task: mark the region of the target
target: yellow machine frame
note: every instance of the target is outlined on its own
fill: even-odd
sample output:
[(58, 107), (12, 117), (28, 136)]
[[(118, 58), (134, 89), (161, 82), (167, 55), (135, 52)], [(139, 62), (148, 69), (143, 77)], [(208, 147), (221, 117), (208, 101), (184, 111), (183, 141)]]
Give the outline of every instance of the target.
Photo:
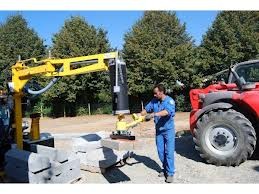
[(145, 117), (143, 116), (139, 116), (136, 114), (132, 114), (133, 121), (129, 123), (128, 124), (125, 120), (124, 122), (125, 116), (126, 115), (120, 115), (118, 116), (118, 120), (116, 124), (116, 130), (119, 131), (127, 131), (129, 128), (134, 127), (140, 123), (145, 121)]
[[(53, 59), (51, 58), (39, 61), (35, 58), (33, 58), (26, 60), (17, 61), (15, 65), (12, 66), (12, 87), (14, 94), (14, 104), (15, 110), (14, 108), (15, 126), (15, 140), (18, 148), (23, 150), (23, 143), (22, 120), (22, 105), (21, 100), (23, 96), (23, 89), (26, 84), (31, 78), (35, 76), (40, 75), (48, 77), (59, 77), (75, 75), (101, 71), (107, 71), (109, 67), (109, 59), (113, 59), (118, 60), (118, 52), (111, 52), (109, 53), (100, 54), (85, 56), (77, 57), (62, 59)], [(74, 69), (73, 67), (73, 63), (84, 64), (89, 64), (89, 65), (81, 67)], [(29, 63), (37, 64), (32, 67), (25, 65)], [(57, 70), (63, 67), (62, 72)]]

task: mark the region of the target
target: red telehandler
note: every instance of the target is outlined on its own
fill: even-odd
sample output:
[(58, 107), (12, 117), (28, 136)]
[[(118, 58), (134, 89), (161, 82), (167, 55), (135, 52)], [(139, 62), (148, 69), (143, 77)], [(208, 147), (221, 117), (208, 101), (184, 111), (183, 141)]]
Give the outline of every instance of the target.
[(190, 127), (195, 145), (196, 150), (200, 151), (200, 156), (205, 159), (208, 163), (214, 164), (218, 166), (222, 165), (229, 166), (237, 166), (251, 157), (256, 147), (257, 138), (259, 133), (259, 64), (259, 60), (251, 60), (233, 65), (229, 69), (227, 84), (223, 81), (210, 85), (203, 89), (192, 89), (190, 92), (190, 99), (192, 107), (192, 110), (190, 114)]

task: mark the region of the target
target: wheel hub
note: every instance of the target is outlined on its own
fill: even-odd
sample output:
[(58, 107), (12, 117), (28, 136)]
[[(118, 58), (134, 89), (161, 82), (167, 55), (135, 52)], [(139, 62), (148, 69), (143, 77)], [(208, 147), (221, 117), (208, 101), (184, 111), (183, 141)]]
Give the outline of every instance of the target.
[(228, 138), (224, 135), (221, 134), (214, 137), (214, 142), (218, 144), (218, 146), (220, 146), (221, 147), (227, 145), (225, 144), (229, 142), (227, 140)]
[(220, 125), (222, 126), (214, 126), (210, 128), (207, 132), (206, 138), (206, 142), (209, 148), (214, 151), (218, 152), (221, 154), (226, 155), (234, 151), (237, 145), (237, 139), (235, 131), (232, 127), (226, 126)]

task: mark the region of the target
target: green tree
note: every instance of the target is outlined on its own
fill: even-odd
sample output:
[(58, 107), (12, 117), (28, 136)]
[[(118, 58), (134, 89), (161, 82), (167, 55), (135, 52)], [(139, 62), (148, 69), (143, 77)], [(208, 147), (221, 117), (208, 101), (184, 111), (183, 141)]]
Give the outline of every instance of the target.
[[(74, 16), (67, 20), (66, 20), (64, 24), (58, 33), (54, 35), (53, 40), (52, 55), (57, 58), (63, 58), (81, 56), (102, 53), (110, 51), (110, 46), (107, 37), (107, 32), (102, 29), (97, 29), (93, 26), (87, 23), (84, 18), (78, 16)], [(110, 101), (110, 88), (109, 77), (107, 72), (98, 72), (94, 73), (74, 76), (64, 77), (46, 94), (46, 101), (52, 101), (54, 105), (58, 101), (64, 105), (68, 105), (71, 107), (76, 104), (78, 107), (88, 102), (99, 101)], [(72, 114), (76, 111), (73, 107), (73, 110), (68, 110)], [(100, 93), (106, 94), (105, 96)]]
[(206, 75), (213, 74), (228, 68), (232, 64), (238, 62), (254, 59), (258, 56), (259, 50), (259, 12), (251, 11), (223, 11), (218, 14), (216, 18), (211, 27), (204, 36), (198, 52), (196, 67), (197, 74), (200, 73), (200, 77)]
[(176, 85), (176, 80), (179, 80), (188, 85), (189, 79), (189, 67), (193, 62), (193, 42), (191, 37), (187, 34), (185, 24), (181, 24), (175, 13), (176, 12), (158, 11), (146, 11), (142, 17), (135, 23), (131, 29), (125, 36), (125, 42), (123, 51), (128, 70), (128, 77), (129, 91), (131, 95), (138, 96), (145, 99), (146, 94), (150, 94), (152, 87), (157, 83), (164, 83), (166, 87), (175, 93), (181, 93)]
[[(4, 80), (7, 78), (7, 75), (10, 76), (11, 67), (17, 60), (19, 54), (23, 60), (28, 58), (41, 56), (45, 54), (45, 47), (43, 41), (33, 29), (29, 27), (26, 21), (22, 15), (18, 14), (14, 15), (8, 17), (6, 21), (0, 25), (0, 81), (0, 85), (2, 85)], [(4, 68), (7, 71), (3, 71)]]

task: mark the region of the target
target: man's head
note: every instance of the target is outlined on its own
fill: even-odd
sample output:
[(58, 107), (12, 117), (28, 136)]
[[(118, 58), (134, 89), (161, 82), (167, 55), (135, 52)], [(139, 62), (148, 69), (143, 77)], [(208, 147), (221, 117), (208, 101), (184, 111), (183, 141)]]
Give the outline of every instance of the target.
[(158, 84), (153, 87), (153, 91), (154, 97), (158, 99), (158, 100), (162, 100), (165, 96), (166, 90), (163, 84)]

